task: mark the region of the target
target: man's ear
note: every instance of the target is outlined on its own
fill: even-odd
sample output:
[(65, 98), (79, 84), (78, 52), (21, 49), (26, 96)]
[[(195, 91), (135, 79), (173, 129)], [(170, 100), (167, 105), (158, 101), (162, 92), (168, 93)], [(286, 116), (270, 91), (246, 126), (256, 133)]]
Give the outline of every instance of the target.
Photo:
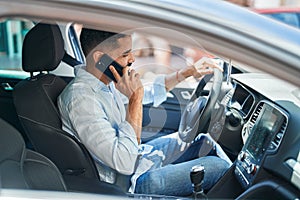
[(92, 56), (95, 63), (97, 63), (100, 59), (101, 57), (104, 53), (100, 51), (95, 51)]

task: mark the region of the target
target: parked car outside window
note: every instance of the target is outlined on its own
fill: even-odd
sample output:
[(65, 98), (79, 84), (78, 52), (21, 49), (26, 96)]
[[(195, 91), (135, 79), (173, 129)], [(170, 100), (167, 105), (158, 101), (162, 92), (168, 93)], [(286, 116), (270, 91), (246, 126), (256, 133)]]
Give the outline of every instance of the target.
[(284, 7), (280, 7), (278, 8), (272, 8), (258, 9), (254, 9), (254, 11), (261, 14), (269, 17), (287, 24), (293, 26), (297, 28), (300, 28), (300, 8)]

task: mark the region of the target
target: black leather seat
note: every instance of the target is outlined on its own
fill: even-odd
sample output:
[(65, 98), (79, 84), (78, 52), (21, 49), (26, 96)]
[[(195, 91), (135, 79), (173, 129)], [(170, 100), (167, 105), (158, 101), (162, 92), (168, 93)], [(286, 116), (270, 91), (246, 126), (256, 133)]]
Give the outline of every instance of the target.
[[(66, 85), (65, 81), (56, 75), (47, 73), (56, 69), (66, 54), (64, 47), (64, 42), (58, 25), (54, 25), (39, 23), (28, 32), (24, 39), (22, 53), (22, 67), (24, 71), (31, 73), (31, 77), (22, 81), (15, 86), (13, 93), (14, 102), (19, 119), (34, 149), (38, 152), (44, 155), (53, 161), (59, 169), (63, 175), (74, 175), (98, 179), (99, 177), (94, 162), (86, 148), (74, 138), (61, 129), (62, 125), (56, 102), (58, 96), (62, 91)], [(38, 75), (32, 75), (37, 71)]]
[[(62, 124), (57, 106), (57, 98), (67, 84), (62, 78), (48, 72), (56, 69), (62, 60), (72, 65), (79, 63), (65, 52), (63, 39), (58, 24), (49, 24), (39, 23), (28, 32), (24, 39), (22, 53), (22, 65), (23, 71), (30, 72), (31, 77), (20, 82), (16, 85), (13, 92), (14, 102), (19, 119), (35, 151), (39, 152), (51, 160), (58, 168), (62, 175), (68, 190), (106, 194), (125, 195), (125, 193), (117, 186), (100, 181), (98, 173), (93, 159), (83, 144), (82, 144), (74, 137), (62, 130)], [(37, 71), (38, 75), (34, 75)]]
[(58, 169), (49, 159), (42, 155), (33, 151), (29, 150), (25, 148), (25, 143), (20, 133), (16, 129), (6, 122), (0, 118), (0, 149), (1, 147), (0, 156), (0, 184), (2, 188), (26, 189), (47, 190), (63, 191), (67, 191), (67, 188), (61, 175)]

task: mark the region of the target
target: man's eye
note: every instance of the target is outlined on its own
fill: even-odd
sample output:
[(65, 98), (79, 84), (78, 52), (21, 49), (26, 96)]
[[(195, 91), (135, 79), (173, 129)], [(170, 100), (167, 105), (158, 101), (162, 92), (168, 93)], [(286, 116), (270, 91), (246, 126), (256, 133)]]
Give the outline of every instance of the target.
[(130, 54), (123, 54), (122, 57), (126, 57)]

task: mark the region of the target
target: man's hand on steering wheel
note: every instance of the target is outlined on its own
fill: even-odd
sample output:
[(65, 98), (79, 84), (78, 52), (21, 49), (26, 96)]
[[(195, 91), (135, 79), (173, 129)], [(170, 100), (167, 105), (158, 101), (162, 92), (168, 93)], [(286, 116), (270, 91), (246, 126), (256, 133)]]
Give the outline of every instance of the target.
[(212, 74), (214, 71), (214, 69), (217, 69), (223, 72), (223, 68), (220, 65), (219, 60), (206, 57), (202, 57), (201, 59), (196, 62), (193, 66), (195, 70), (194, 69), (193, 76), (195, 78), (200, 78), (208, 74)]
[(192, 76), (197, 79), (201, 79), (202, 78), (206, 75), (208, 74), (212, 74), (214, 71), (214, 69), (217, 69), (223, 72), (223, 68), (221, 67), (218, 59), (215, 59), (206, 57), (202, 57), (202, 58), (192, 65), (190, 65), (182, 70), (182, 73), (185, 77)]
[[(208, 96), (200, 96), (201, 92), (204, 88), (207, 83), (206, 77), (200, 81), (184, 111), (182, 114), (180, 123), (178, 131), (180, 136), (182, 140), (186, 142), (190, 142), (200, 133), (204, 131), (206, 126), (210, 119), (211, 112), (214, 107), (220, 92), (223, 79), (222, 72), (223, 72), (222, 63), (224, 62), (219, 62), (220, 60), (203, 57), (192, 66), (186, 68), (187, 70), (193, 70), (193, 72), (189, 71), (189, 73), (192, 73), (195, 78), (203, 78), (205, 75), (214, 73), (213, 84)], [(211, 75), (207, 76), (207, 80), (211, 78)]]

